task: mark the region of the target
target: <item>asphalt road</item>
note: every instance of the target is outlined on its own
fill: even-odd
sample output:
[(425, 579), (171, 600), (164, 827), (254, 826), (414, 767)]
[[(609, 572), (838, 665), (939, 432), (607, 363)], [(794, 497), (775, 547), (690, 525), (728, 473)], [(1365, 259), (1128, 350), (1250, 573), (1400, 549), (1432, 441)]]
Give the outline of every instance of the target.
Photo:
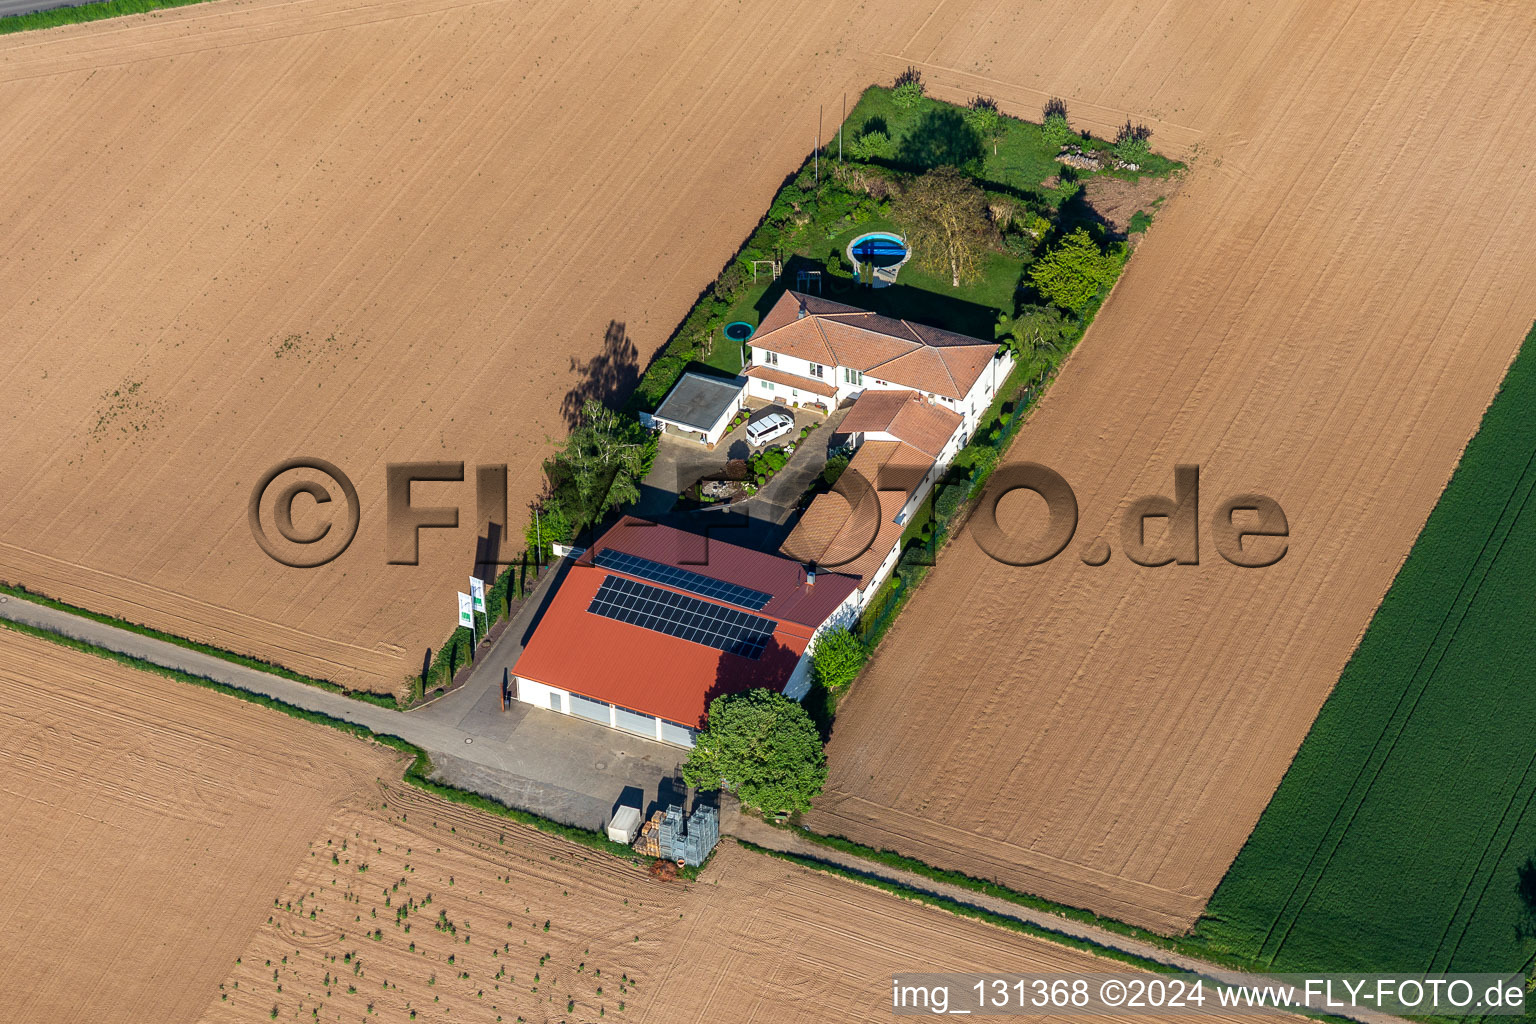
[(0, 0), (0, 17), (22, 14), (71, 6), (80, 6), (94, 0), (77, 0), (77, 2), (63, 2), (44, 0)]
[(502, 669), (514, 660), (524, 631), (538, 601), (530, 601), (492, 647), (480, 649), (479, 663), (464, 686), (411, 713), (391, 710), (22, 599), (4, 596), (0, 601), (0, 616), (295, 705), (404, 739), (427, 751), (433, 760), (436, 779), (564, 823), (600, 830), (621, 801), (649, 811), (654, 804), (675, 802), (674, 778), (684, 750), (520, 703), (502, 712), (498, 693)]

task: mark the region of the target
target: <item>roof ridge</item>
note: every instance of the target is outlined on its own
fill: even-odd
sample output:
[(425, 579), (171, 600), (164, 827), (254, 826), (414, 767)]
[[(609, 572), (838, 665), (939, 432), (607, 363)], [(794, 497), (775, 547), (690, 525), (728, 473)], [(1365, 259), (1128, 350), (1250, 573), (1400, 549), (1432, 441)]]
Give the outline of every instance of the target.
[(816, 314), (811, 314), (814, 326), (829, 356), (834, 367), (841, 365), (838, 361), (840, 358), (830, 342), (820, 324), (820, 315)]

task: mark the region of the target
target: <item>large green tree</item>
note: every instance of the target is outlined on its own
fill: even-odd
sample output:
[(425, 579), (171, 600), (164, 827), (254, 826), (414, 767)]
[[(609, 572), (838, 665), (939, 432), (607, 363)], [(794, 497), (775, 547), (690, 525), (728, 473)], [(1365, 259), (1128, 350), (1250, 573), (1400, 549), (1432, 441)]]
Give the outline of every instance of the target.
[(654, 437), (633, 418), (611, 410), (595, 398), (583, 402), (577, 426), (568, 436), (552, 460), (551, 476), (564, 478), (576, 492), (584, 521), (592, 521), (608, 509), (635, 502), (639, 497), (639, 480), (643, 477)]
[(812, 799), (822, 791), (828, 773), (820, 736), (802, 705), (779, 693), (761, 688), (715, 698), (709, 706), (707, 727), (682, 766), (684, 781), (690, 786), (705, 790), (734, 791), (745, 806), (760, 808), (766, 814), (809, 810)]
[(944, 166), (925, 173), (912, 181), (899, 196), (895, 213), (896, 220), (905, 228), (914, 263), (935, 273), (949, 272), (954, 287), (978, 277), (985, 251), (995, 238), (986, 203), (985, 193), (968, 177), (952, 166)]
[(1127, 255), (1119, 245), (1106, 253), (1084, 228), (1078, 228), (1041, 256), (1029, 269), (1029, 279), (1041, 296), (1068, 312), (1078, 314), (1095, 298), (1107, 290), (1119, 274)]

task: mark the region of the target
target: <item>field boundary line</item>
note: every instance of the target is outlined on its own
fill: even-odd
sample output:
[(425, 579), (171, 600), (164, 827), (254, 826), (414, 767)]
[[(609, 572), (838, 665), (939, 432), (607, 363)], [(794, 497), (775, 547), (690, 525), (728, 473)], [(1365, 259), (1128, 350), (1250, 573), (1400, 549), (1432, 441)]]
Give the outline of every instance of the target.
[[(1346, 794), (1334, 820), (1324, 832), (1315, 851), (1259, 947), (1260, 956), (1309, 875), (1316, 857), (1325, 847), (1330, 847), (1308, 888), (1285, 927), (1268, 959), (1273, 964), (1316, 889), (1402, 735), (1467, 614), (1525, 506), (1522, 500), (1510, 517), (1510, 509), (1524, 486), (1536, 457), (1533, 451), (1490, 529), (1489, 534), (1447, 608), (1434, 636), (1424, 650), (1393, 712), (1383, 724), (1382, 730)], [(1349, 813), (1336, 837), (1331, 840), (1339, 817), (1347, 808)], [(1456, 620), (1442, 644), (1440, 637), (1454, 615)], [(1390, 733), (1385, 750), (1378, 760), (1377, 749)], [(1411, 693), (1412, 699), (1404, 712), (1403, 703)], [(1476, 582), (1468, 593), (1467, 586), (1475, 577)], [(1358, 798), (1352, 797), (1363, 780)], [(1499, 532), (1507, 517), (1509, 525)], [(1490, 544), (1494, 547), (1492, 555), (1487, 554)], [(1426, 668), (1432, 653), (1434, 662)]]
[[(838, 861), (763, 844), (733, 835), (739, 847), (849, 880), (906, 899), (1032, 937), (1132, 965), (1150, 972), (1194, 974), (1217, 986), (1274, 984), (1263, 976), (1233, 968), (1225, 968), (1184, 954), (1038, 911), (1012, 906), (987, 906), (999, 900), (981, 894), (974, 900), (919, 884)], [(1326, 1021), (1354, 1020), (1363, 1024), (1409, 1024), (1401, 1017), (1364, 1010), (1346, 1016), (1276, 1008), (1273, 1013)]]

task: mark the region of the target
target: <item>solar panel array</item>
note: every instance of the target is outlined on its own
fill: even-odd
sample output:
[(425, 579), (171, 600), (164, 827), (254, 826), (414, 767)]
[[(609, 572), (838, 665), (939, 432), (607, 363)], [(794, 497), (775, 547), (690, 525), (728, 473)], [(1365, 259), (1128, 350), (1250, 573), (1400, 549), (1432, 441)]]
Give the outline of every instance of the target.
[(778, 625), (775, 621), (711, 603), (629, 579), (607, 575), (588, 608), (589, 612), (754, 660), (761, 656)]
[(604, 548), (593, 557), (594, 564), (602, 568), (614, 570), (710, 598), (754, 610), (761, 610), (773, 598), (770, 594), (609, 548)]

